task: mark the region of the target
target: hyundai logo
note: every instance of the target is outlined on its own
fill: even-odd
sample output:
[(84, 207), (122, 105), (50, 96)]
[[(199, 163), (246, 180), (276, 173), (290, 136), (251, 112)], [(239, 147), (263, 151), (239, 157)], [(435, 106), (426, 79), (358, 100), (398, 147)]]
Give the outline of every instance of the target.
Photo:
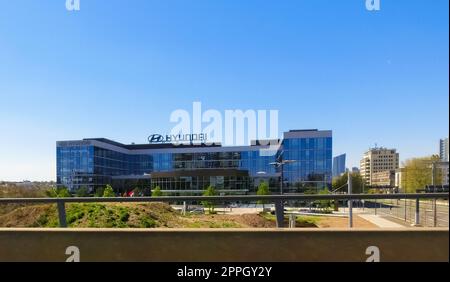
[(148, 137), (148, 141), (150, 144), (157, 143), (161, 143), (182, 142), (194, 142), (196, 141), (203, 142), (207, 141), (207, 134), (201, 133), (197, 134), (183, 134), (169, 135), (153, 134)]
[(154, 135), (150, 135), (148, 138), (149, 143), (164, 143), (165, 141), (165, 139), (163, 135), (159, 134), (152, 134)]

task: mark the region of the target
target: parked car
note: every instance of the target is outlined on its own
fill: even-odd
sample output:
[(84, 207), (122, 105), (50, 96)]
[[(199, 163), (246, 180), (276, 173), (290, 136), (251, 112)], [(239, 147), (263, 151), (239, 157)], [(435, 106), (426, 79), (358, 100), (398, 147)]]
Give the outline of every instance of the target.
[(189, 213), (194, 214), (203, 214), (205, 213), (204, 208), (195, 208), (191, 210), (190, 209)]

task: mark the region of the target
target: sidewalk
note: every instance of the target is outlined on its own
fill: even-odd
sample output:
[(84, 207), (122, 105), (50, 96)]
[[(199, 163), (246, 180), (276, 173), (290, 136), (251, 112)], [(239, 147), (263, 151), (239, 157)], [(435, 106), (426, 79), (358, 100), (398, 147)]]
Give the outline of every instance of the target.
[(401, 225), (387, 219), (383, 218), (379, 215), (367, 214), (358, 214), (358, 216), (376, 225), (381, 228), (406, 228), (405, 226)]

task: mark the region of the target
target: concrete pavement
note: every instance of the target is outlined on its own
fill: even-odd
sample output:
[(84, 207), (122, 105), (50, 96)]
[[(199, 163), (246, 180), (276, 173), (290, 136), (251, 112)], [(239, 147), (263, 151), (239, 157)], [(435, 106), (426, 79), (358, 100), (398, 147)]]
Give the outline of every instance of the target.
[(398, 224), (392, 221), (386, 219), (378, 215), (368, 214), (358, 214), (358, 216), (376, 225), (381, 228), (406, 228), (405, 226)]

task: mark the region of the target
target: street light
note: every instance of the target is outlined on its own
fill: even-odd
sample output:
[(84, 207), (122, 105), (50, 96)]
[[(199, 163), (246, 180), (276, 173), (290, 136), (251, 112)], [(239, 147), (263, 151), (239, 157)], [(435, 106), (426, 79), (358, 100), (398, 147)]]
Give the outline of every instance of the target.
[(297, 162), (294, 160), (282, 160), (280, 155), (279, 160), (278, 160), (275, 162), (268, 163), (276, 168), (280, 168), (281, 170), (281, 175), (280, 190), (280, 194), (283, 194), (283, 190), (284, 174), (284, 165), (293, 163)]
[[(284, 151), (282, 151), (275, 162), (268, 163), (276, 168), (280, 168), (281, 172), (280, 191), (281, 196), (283, 193), (284, 172), (284, 165), (289, 164), (296, 162), (295, 160), (283, 160), (282, 158)], [(284, 204), (282, 200), (279, 200), (275, 202), (275, 211), (276, 217), (277, 227), (283, 227), (284, 217)]]
[[(432, 172), (431, 173), (432, 180), (433, 192), (436, 192), (436, 184), (435, 186), (436, 178), (436, 168), (437, 166), (442, 167), (447, 167), (448, 170), (449, 162), (441, 161), (433, 161), (431, 165)], [(433, 226), (436, 227), (437, 227), (437, 199), (434, 199), (433, 202)], [(448, 177), (449, 176), (444, 174), (443, 178), (444, 177)]]

